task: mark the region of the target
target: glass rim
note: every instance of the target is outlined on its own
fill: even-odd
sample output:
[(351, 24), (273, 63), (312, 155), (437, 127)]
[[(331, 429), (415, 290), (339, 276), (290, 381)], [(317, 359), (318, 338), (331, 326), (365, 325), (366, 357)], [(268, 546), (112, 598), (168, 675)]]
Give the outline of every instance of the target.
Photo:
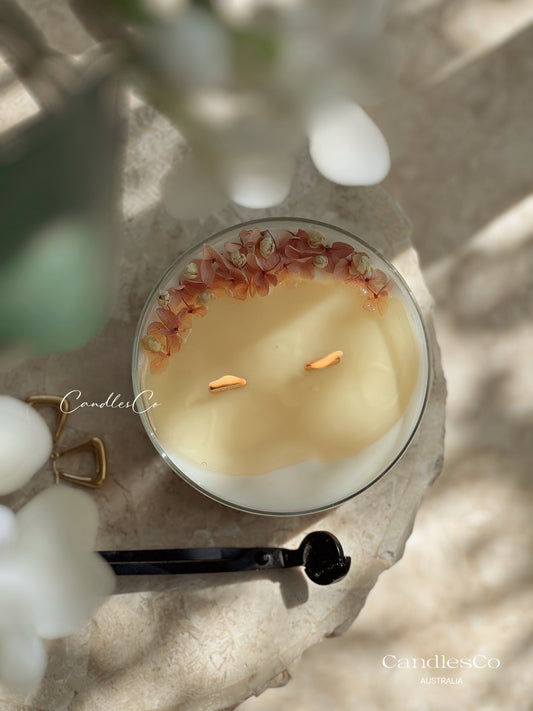
[(407, 437), (397, 453), (382, 471), (368, 483), (354, 492), (335, 501), (322, 506), (292, 511), (275, 512), (267, 511), (235, 503), (209, 491), (184, 473), (173, 461), (160, 444), (147, 417), (143, 411), (138, 413), (144, 428), (157, 452), (170, 468), (188, 484), (208, 498), (235, 510), (262, 516), (286, 517), (315, 514), (333, 509), (363, 493), (383, 478), (395, 466), (405, 453), (418, 431), (430, 397), (433, 367), (433, 356), (425, 317), (413, 292), (398, 269), (377, 249), (355, 234), (343, 228), (321, 221), (309, 218), (290, 216), (279, 216), (275, 217), (263, 217), (234, 224), (219, 230), (193, 245), (182, 253), (161, 275), (147, 297), (138, 320), (134, 338), (132, 358), (132, 379), (134, 398), (140, 398), (142, 393), (138, 386), (138, 371), (139, 346), (146, 316), (161, 285), (175, 269), (177, 264), (196, 254), (203, 244), (213, 243), (220, 239), (224, 234), (249, 227), (284, 222), (306, 223), (340, 233), (359, 243), (371, 253), (385, 262), (395, 282), (398, 282), (405, 291), (415, 312), (422, 331), (427, 368), (425, 381), (422, 385), (424, 393), (417, 417), (411, 426)]

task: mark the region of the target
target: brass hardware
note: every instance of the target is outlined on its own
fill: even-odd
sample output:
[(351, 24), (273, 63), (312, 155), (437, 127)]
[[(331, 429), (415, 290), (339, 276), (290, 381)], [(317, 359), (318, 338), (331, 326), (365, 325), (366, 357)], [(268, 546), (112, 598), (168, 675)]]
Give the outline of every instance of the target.
[[(29, 397), (24, 401), (33, 407), (50, 407), (56, 410), (58, 414), (56, 429), (55, 433), (53, 436), (53, 442), (57, 443), (65, 426), (66, 420), (70, 411), (70, 404), (67, 398), (62, 398), (58, 396), (48, 395), (34, 395)], [(63, 407), (60, 406), (63, 402)]]
[[(98, 437), (93, 437), (80, 443), (64, 449), (55, 449), (65, 426), (67, 418), (71, 411), (70, 403), (66, 397), (62, 398), (57, 395), (32, 395), (25, 400), (31, 407), (50, 407), (56, 410), (58, 415), (56, 428), (53, 438), (54, 448), (50, 456), (56, 484), (62, 479), (70, 483), (90, 488), (99, 488), (104, 484), (107, 478), (107, 455), (104, 441)], [(68, 454), (73, 454), (82, 451), (93, 451), (97, 468), (91, 477), (79, 476), (58, 470), (57, 460)]]
[[(107, 476), (107, 457), (104, 442), (98, 437), (92, 437), (90, 439), (63, 450), (53, 452), (51, 457), (53, 470), (57, 483), (59, 478), (72, 483), (90, 488), (99, 488), (105, 483)], [(82, 451), (93, 451), (96, 463), (96, 470), (92, 477), (85, 477), (72, 474), (58, 470), (57, 461), (62, 456)]]

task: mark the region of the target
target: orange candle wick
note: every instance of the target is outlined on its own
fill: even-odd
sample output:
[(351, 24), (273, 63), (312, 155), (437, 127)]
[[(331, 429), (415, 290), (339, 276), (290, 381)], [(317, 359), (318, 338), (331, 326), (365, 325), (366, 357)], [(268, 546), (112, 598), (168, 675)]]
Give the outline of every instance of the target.
[(221, 392), (234, 389), (240, 388), (245, 386), (247, 381), (242, 378), (230, 375), (225, 375), (220, 378), (209, 383), (209, 392)]
[(343, 350), (339, 350), (330, 353), (327, 355), (319, 359), (307, 362), (305, 365), (305, 370), (317, 370), (326, 368), (339, 363), (342, 356), (343, 356)]

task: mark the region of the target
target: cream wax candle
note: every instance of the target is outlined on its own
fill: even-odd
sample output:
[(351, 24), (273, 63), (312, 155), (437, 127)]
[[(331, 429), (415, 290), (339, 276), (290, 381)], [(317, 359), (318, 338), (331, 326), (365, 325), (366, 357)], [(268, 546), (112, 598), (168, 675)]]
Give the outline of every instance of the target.
[(258, 512), (282, 514), (311, 511), (334, 505), (368, 486), (390, 467), (410, 439), (421, 415), (427, 391), (429, 367), (426, 340), (420, 316), (410, 294), (393, 269), (365, 245), (326, 226), (313, 223), (271, 221), (247, 226), (204, 246), (202, 252), (170, 271), (150, 301), (141, 321), (134, 376), (136, 392), (144, 392), (144, 424), (169, 464), (202, 491), (231, 505)]

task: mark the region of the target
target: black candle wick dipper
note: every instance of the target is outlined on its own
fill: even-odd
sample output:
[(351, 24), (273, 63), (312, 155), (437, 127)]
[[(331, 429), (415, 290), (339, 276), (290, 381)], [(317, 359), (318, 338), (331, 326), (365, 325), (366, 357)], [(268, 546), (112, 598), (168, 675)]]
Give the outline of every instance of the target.
[(305, 573), (316, 584), (327, 585), (341, 580), (349, 571), (351, 558), (344, 555), (341, 544), (333, 534), (325, 531), (317, 531), (306, 535), (297, 549), (273, 548), (197, 548), (124, 551), (101, 551), (100, 555), (108, 562), (117, 575), (163, 575), (226, 572), (260, 571), (303, 566)]

